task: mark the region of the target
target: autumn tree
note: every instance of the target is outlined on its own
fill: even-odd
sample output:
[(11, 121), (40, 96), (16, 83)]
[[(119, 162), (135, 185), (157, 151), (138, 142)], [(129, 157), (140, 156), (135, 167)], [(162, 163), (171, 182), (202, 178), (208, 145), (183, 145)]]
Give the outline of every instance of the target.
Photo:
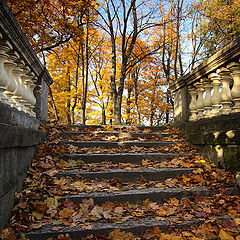
[(73, 36), (78, 34), (78, 30), (76, 33), (75, 22), (79, 20), (79, 16), (82, 17), (86, 12), (90, 3), (86, 4), (85, 1), (79, 0), (11, 0), (7, 0), (8, 4), (19, 23), (22, 29), (27, 36), (30, 42), (37, 53), (44, 53), (45, 51), (49, 51), (68, 42)]
[[(102, 3), (102, 8), (98, 11), (99, 19), (97, 26), (104, 30), (109, 35), (111, 42), (111, 77), (110, 75), (112, 101), (113, 101), (114, 120), (114, 124), (121, 124), (121, 107), (125, 81), (129, 71), (137, 62), (145, 57), (146, 53), (140, 51), (141, 56), (135, 62), (131, 57), (132, 53), (137, 40), (137, 38), (145, 38), (145, 43), (150, 35), (146, 36), (146, 33), (151, 34), (150, 29), (156, 26), (156, 16), (155, 14), (157, 10), (156, 2), (130, 0), (116, 1), (104, 0)], [(117, 58), (121, 58), (120, 69), (120, 74), (118, 79), (117, 77)], [(116, 44), (120, 39), (120, 45)]]
[(238, 0), (227, 1), (223, 0), (205, 0), (199, 2), (198, 6), (201, 14), (201, 18), (199, 23), (200, 25), (198, 30), (201, 35), (205, 35), (205, 34), (209, 33), (204, 44), (205, 49), (204, 56), (208, 57), (216, 52), (220, 48), (221, 48), (228, 43), (233, 40), (238, 40), (240, 32), (240, 22), (239, 18), (240, 10), (240, 1)]

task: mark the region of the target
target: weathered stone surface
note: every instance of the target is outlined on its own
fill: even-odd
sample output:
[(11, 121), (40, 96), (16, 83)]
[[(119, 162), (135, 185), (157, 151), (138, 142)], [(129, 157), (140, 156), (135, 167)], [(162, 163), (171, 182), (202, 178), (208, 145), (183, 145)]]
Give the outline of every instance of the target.
[[(24, 128), (30, 129), (37, 130), (40, 124), (40, 121), (37, 119), (23, 112), (18, 111), (18, 110), (7, 105), (2, 103), (0, 103), (0, 113), (1, 111), (0, 118), (0, 123), (9, 125), (18, 126)], [(3, 136), (5, 135), (0, 135)]]
[[(51, 226), (47, 226), (40, 230), (32, 232), (26, 233), (26, 237), (32, 240), (38, 240), (40, 239), (45, 240), (49, 238), (53, 238), (59, 235), (68, 233), (73, 240), (78, 240), (82, 237), (85, 237), (90, 234), (97, 235), (101, 235), (106, 236), (110, 232), (117, 228), (121, 228), (121, 231), (131, 232), (135, 235), (138, 236), (145, 231), (150, 228), (157, 226), (165, 233), (169, 227), (182, 228), (186, 228), (192, 226), (201, 224), (204, 220), (197, 219), (193, 219), (190, 221), (186, 221), (181, 223), (160, 221), (153, 218), (144, 218), (146, 219), (141, 219), (137, 221), (131, 220), (124, 223), (112, 224), (114, 223), (106, 223), (98, 222), (90, 224), (91, 229), (84, 229), (79, 226), (73, 227), (75, 228), (70, 228), (66, 227), (60, 230), (56, 231), (51, 230)], [(225, 219), (229, 219), (229, 217), (222, 217)]]
[(137, 142), (139, 141), (133, 142), (118, 142), (110, 141), (112, 142), (104, 141), (63, 141), (62, 140), (61, 144), (70, 144), (76, 146), (80, 148), (91, 147), (96, 147), (111, 148), (120, 147), (129, 148), (134, 146), (141, 147), (161, 147), (176, 143), (176, 142), (154, 142)]
[(46, 136), (45, 132), (22, 128), (8, 125), (0, 123), (0, 135), (4, 137), (0, 137), (0, 148), (22, 147), (37, 145), (41, 143), (45, 140)]
[(209, 119), (202, 119), (194, 122), (190, 122), (176, 123), (176, 126), (180, 128), (184, 134), (191, 144), (198, 146), (200, 150), (204, 152), (217, 166), (225, 168), (228, 170), (235, 172), (240, 170), (240, 120), (240, 113), (233, 113), (235, 114), (217, 116)]
[[(162, 133), (135, 133), (127, 132), (129, 133), (119, 132), (110, 132), (112, 133), (106, 132), (63, 132), (62, 135), (64, 137), (69, 137), (83, 135), (95, 134), (108, 135), (119, 137), (136, 138), (134, 137), (145, 138), (155, 137), (160, 138), (172, 136), (172, 134)], [(173, 134), (176, 135), (180, 135), (178, 134)]]
[(130, 182), (139, 180), (142, 175), (145, 179), (152, 180), (152, 181), (157, 180), (164, 180), (170, 178), (174, 178), (183, 174), (187, 174), (192, 172), (195, 169), (191, 168), (173, 168), (175, 169), (168, 168), (163, 168), (161, 169), (144, 169), (128, 171), (119, 169), (114, 169), (106, 171), (86, 172), (88, 171), (62, 171), (55, 175), (57, 177), (67, 176), (74, 177), (78, 175), (84, 178), (91, 179), (111, 179), (118, 178), (122, 180), (123, 181), (130, 181)]
[(90, 163), (99, 162), (110, 161), (116, 163), (121, 163), (119, 162), (126, 163), (130, 162), (133, 163), (142, 163), (140, 162), (144, 159), (159, 161), (164, 161), (168, 159), (178, 157), (187, 156), (190, 154), (176, 154), (172, 153), (168, 154), (160, 153), (148, 153), (144, 154), (140, 153), (123, 153), (121, 154), (117, 153), (113, 154), (109, 154), (105, 153), (107, 154), (73, 154), (58, 156), (61, 158), (65, 160), (71, 160), (69, 159), (77, 160), (81, 160), (85, 162), (86, 163)]
[(67, 198), (77, 203), (81, 203), (83, 199), (89, 198), (93, 198), (94, 202), (97, 204), (101, 204), (107, 201), (129, 202), (136, 204), (141, 204), (145, 199), (149, 199), (156, 202), (161, 202), (165, 199), (168, 199), (174, 197), (179, 199), (185, 197), (190, 197), (193, 195), (206, 196), (210, 196), (219, 192), (216, 190), (210, 190), (206, 188), (193, 188), (186, 190), (179, 188), (168, 188), (164, 189), (158, 188), (153, 188), (152, 188), (123, 191), (124, 192), (118, 191), (110, 193), (104, 192), (82, 193), (75, 195), (71, 195), (63, 197), (62, 200)]
[(11, 210), (14, 205), (14, 188), (7, 193), (1, 197), (0, 198), (0, 231), (4, 228), (11, 215)]
[(9, 217), (13, 206), (14, 192), (22, 190), (23, 181), (26, 174), (27, 168), (30, 164), (36, 151), (38, 145), (44, 141), (46, 137), (46, 133), (39, 131), (15, 126), (11, 126), (6, 124), (0, 123), (0, 136), (1, 134), (0, 143), (0, 216), (2, 216), (0, 222), (0, 230), (4, 227)]

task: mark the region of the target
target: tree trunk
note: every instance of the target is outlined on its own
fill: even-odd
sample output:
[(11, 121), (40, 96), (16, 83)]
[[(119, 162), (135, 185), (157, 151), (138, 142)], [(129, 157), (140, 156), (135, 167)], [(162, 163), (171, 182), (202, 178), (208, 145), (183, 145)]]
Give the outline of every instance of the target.
[(102, 112), (102, 125), (106, 125), (106, 111), (103, 105)]
[(121, 125), (121, 110), (122, 98), (122, 94), (117, 94), (114, 98), (114, 103), (113, 101), (114, 105), (113, 107), (114, 121), (114, 125)]
[(131, 103), (131, 94), (132, 90), (130, 86), (128, 89), (128, 92), (127, 100), (126, 105), (127, 103), (126, 109), (127, 118), (126, 120), (126, 124), (129, 124), (130, 126), (131, 122), (130, 116), (131, 110), (131, 105), (130, 107)]
[(53, 109), (56, 122), (57, 121), (59, 121), (59, 118), (56, 105), (54, 100), (51, 88), (51, 86), (49, 86), (49, 91), (50, 99), (51, 99), (50, 103)]

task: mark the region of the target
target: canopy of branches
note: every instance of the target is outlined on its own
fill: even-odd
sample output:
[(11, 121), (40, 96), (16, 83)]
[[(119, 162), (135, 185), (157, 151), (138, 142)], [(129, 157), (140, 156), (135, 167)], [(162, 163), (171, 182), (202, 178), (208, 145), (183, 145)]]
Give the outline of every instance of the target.
[(209, 56), (216, 50), (239, 36), (240, 30), (240, 0), (201, 0), (194, 2), (183, 0), (169, 0), (165, 1), (149, 0), (55, 0), (7, 0), (8, 4), (33, 47), (48, 69), (54, 80), (49, 96), (49, 120), (58, 120), (62, 122), (71, 124), (78, 123), (86, 124), (108, 123), (121, 124), (157, 124), (170, 121), (171, 112), (174, 100), (167, 89), (168, 84), (183, 75), (197, 65), (200, 60)]

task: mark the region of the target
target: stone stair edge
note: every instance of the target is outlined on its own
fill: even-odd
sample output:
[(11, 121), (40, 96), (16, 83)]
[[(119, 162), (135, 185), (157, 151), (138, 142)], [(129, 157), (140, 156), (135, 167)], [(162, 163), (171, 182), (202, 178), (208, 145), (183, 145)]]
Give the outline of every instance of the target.
[(136, 170), (128, 171), (121, 169), (110, 169), (107, 171), (84, 171), (70, 170), (62, 171), (54, 175), (54, 177), (60, 178), (61, 177), (75, 177), (78, 175), (81, 177), (94, 180), (95, 179), (111, 179), (118, 178), (122, 180), (123, 182), (127, 182), (129, 181), (134, 182), (138, 180), (141, 176), (151, 181), (158, 180), (165, 180), (169, 178), (174, 178), (183, 174), (187, 174), (191, 173), (194, 169), (195, 168), (165, 168), (160, 170), (154, 169), (149, 169), (145, 168), (147, 169), (140, 169)]
[[(105, 235), (117, 228), (121, 230), (121, 231), (132, 232), (135, 236), (146, 231), (148, 229), (155, 227), (159, 227), (162, 232), (167, 232), (168, 229), (172, 227), (179, 228), (186, 228), (192, 226), (196, 226), (201, 224), (205, 221), (203, 219), (195, 218), (191, 220), (186, 221), (180, 220), (180, 223), (174, 222), (170, 222), (155, 219), (155, 218), (147, 218), (143, 219), (135, 220), (130, 220), (126, 222), (122, 223), (112, 223), (92, 222), (88, 224), (92, 229), (84, 229), (80, 225), (73, 227), (64, 227), (56, 231), (54, 231), (50, 228), (54, 227), (52, 225), (48, 225), (40, 229), (33, 232), (29, 232), (24, 235), (32, 240), (40, 240), (39, 236), (43, 240), (43, 235), (47, 240), (47, 238), (56, 237), (61, 234), (66, 234), (68, 233), (73, 240), (79, 240), (79, 236), (84, 237), (90, 234), (98, 235), (102, 235), (107, 236)], [(220, 220), (228, 220), (232, 218), (226, 214), (222, 216), (216, 216), (218, 217), (212, 216)]]
[[(140, 204), (146, 199), (160, 203), (165, 199), (169, 199), (174, 197), (178, 199), (185, 198), (183, 197), (190, 198), (194, 195), (203, 196), (211, 196), (219, 193), (219, 190), (215, 190), (209, 189), (205, 187), (192, 187), (187, 190), (182, 188), (176, 187), (171, 188), (167, 187), (163, 189), (164, 188), (150, 187), (152, 188), (138, 189), (124, 191), (102, 192), (95, 192), (87, 193), (83, 192), (78, 194), (72, 195), (66, 195), (61, 197), (59, 201), (65, 201), (63, 200), (68, 199), (76, 203), (80, 203), (84, 199), (88, 199), (92, 198), (96, 204), (101, 204), (107, 201), (114, 202), (114, 201), (123, 202), (127, 202), (136, 204)], [(225, 194), (230, 195), (235, 193), (235, 188), (227, 188)]]

